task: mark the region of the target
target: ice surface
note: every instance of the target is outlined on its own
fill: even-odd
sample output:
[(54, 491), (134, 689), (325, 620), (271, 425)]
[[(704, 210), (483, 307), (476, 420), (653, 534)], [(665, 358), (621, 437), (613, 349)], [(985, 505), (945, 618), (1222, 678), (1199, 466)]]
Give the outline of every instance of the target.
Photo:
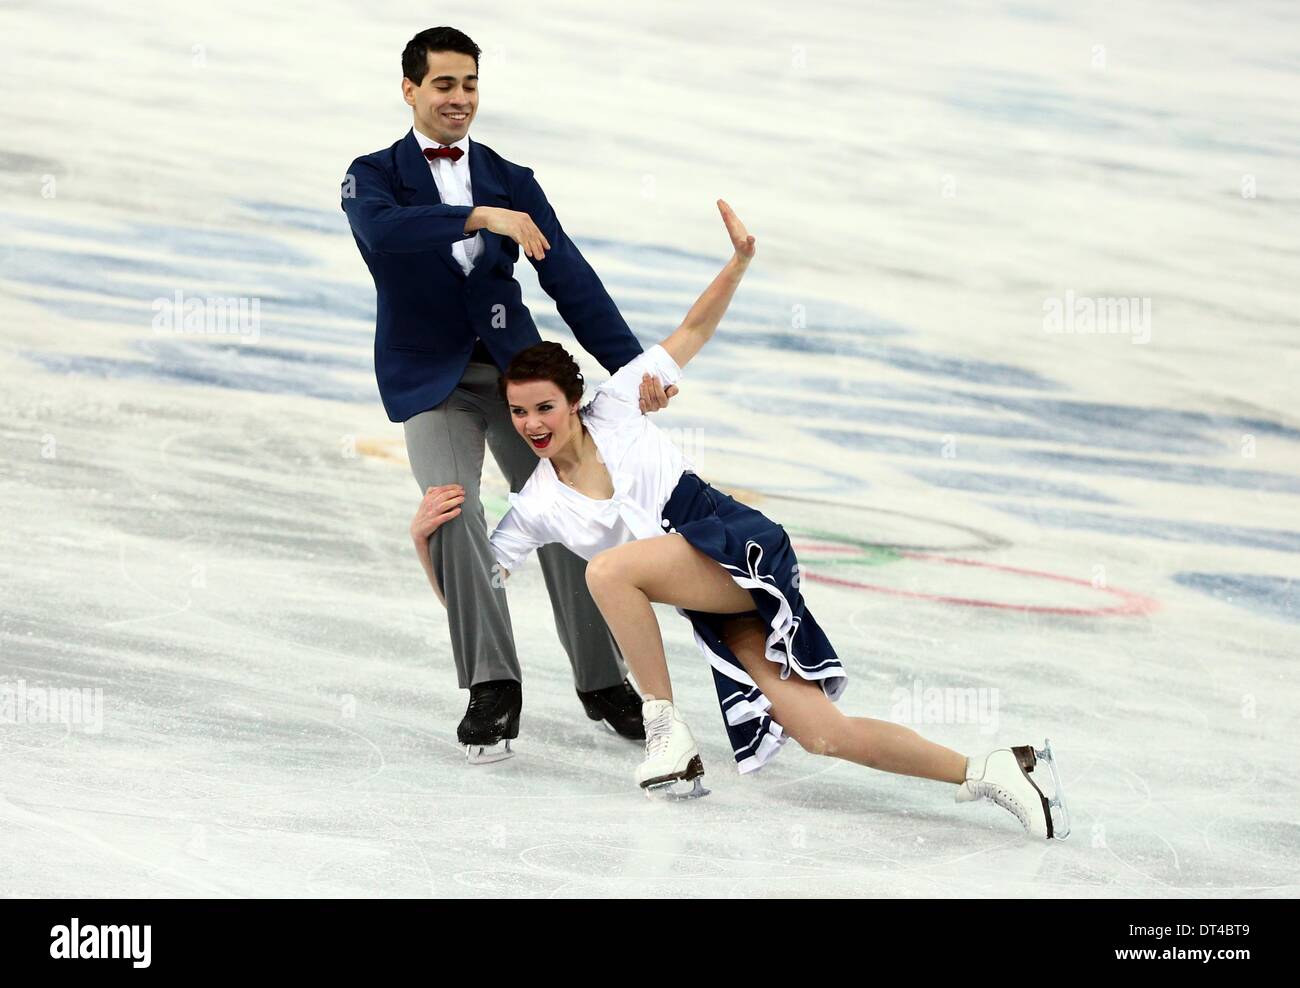
[[(0, 722), (0, 893), (19, 896), (1293, 896), (1300, 884), (1300, 785), (1297, 781), (1300, 507), (1295, 201), (1300, 149), (1300, 21), (1290, 5), (802, 4), (797, 21), (779, 4), (479, 5), (457, 23), (485, 47), (477, 138), (535, 169), (558, 211), (646, 344), (669, 332), (726, 255), (713, 200), (726, 196), (759, 239), (759, 255), (730, 315), (659, 423), (673, 430), (704, 476), (786, 523), (809, 571), (804, 593), (847, 666), (846, 712), (909, 721), (929, 737), (967, 752), (1053, 738), (1075, 819), (1071, 841), (1041, 847), (996, 807), (953, 805), (951, 789), (787, 750), (758, 776), (735, 775), (704, 663), (672, 611), (660, 614), (679, 700), (701, 743), (713, 795), (692, 804), (650, 805), (630, 783), (639, 751), (584, 719), (535, 566), (521, 571), (508, 590), (525, 671), (523, 732), (511, 762), (469, 769), (453, 735), (466, 698), (456, 689), (445, 623), (404, 534), (417, 497), (400, 436), (380, 410), (371, 370), (373, 291), (337, 204), (337, 185), (354, 156), (391, 144), (410, 126), (395, 68), (402, 44), (425, 24), (408, 4), (138, 4), (115, 10), (71, 0), (0, 10), (0, 518), (0, 691), (92, 690), (77, 717)], [(175, 294), (260, 298), (259, 339), (154, 332), (153, 301)], [(1074, 296), (1151, 298), (1151, 336), (1045, 333), (1044, 301)], [(520, 274), (548, 337), (567, 336), (528, 268)], [(926, 690), (980, 691), (973, 711), (925, 704)], [(484, 484), (494, 514), (506, 489), (491, 465)]]

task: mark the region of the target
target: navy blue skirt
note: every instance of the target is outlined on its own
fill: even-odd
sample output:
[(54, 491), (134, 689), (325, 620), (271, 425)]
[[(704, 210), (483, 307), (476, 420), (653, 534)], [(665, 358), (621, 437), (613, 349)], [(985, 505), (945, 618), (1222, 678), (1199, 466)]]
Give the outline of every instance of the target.
[[(848, 679), (825, 634), (806, 607), (799, 590), (799, 566), (785, 529), (759, 512), (712, 487), (692, 472), (685, 472), (664, 507), (664, 530), (681, 535), (694, 547), (717, 561), (752, 598), (768, 629), (765, 657), (780, 666), (783, 680), (793, 675), (819, 683), (830, 700), (839, 700)], [(745, 773), (761, 768), (787, 739), (780, 725), (771, 717), (771, 704), (721, 637), (722, 624), (733, 616), (678, 609), (692, 623), (696, 642), (710, 662), (716, 691), (739, 771)]]

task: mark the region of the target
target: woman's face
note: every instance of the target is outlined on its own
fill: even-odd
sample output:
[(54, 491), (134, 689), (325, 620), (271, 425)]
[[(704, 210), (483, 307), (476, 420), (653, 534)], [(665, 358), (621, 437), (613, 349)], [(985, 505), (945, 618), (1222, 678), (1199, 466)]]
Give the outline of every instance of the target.
[(514, 427), (539, 457), (550, 458), (581, 434), (576, 402), (571, 405), (557, 385), (549, 381), (509, 382), (507, 388), (507, 400)]

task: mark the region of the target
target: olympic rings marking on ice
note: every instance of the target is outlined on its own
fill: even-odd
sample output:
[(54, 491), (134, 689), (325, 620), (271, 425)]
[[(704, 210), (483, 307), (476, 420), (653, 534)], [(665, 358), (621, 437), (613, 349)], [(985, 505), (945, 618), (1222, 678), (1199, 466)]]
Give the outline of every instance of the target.
[[(904, 558), (903, 553), (896, 549), (817, 530), (804, 529), (791, 526), (784, 526), (792, 536), (815, 540), (818, 544), (805, 543), (795, 547), (800, 555), (807, 553), (814, 554), (818, 565), (839, 565), (876, 566), (899, 561)], [(826, 558), (816, 554), (833, 553), (833, 558)]]
[[(824, 499), (774, 494), (744, 488), (743, 495), (756, 500), (786, 501), (801, 505), (817, 505), (845, 509), (861, 514), (877, 514), (956, 531), (974, 538), (970, 542), (951, 544), (924, 544), (860, 539), (838, 535), (832, 537), (868, 549), (932, 552), (968, 552), (987, 551), (1009, 547), (1010, 540), (974, 527), (927, 515)], [(787, 525), (788, 530), (799, 532), (797, 526)], [(730, 494), (731, 490), (713, 484), (718, 488)]]

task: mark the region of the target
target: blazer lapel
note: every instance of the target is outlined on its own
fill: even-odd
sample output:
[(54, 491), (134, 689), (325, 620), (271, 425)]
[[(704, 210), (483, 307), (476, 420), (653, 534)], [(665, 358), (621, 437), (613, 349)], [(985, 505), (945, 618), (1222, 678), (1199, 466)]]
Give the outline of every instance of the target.
[[(469, 142), (471, 150), (469, 162), (472, 199), (475, 206), (509, 208), (508, 194), (492, 168), (483, 149), (471, 138)], [(483, 248), (469, 275), (470, 280), (491, 269), (501, 249), (501, 236), (485, 229), (480, 231)]]
[[(439, 205), (441, 201), (428, 161), (423, 155), (412, 128), (399, 146), (397, 160), (402, 186), (410, 192), (409, 205)], [(433, 250), (453, 273), (464, 279), (464, 272), (452, 253), (450, 243), (438, 247)], [(471, 181), (477, 188), (477, 181), (471, 166)]]

